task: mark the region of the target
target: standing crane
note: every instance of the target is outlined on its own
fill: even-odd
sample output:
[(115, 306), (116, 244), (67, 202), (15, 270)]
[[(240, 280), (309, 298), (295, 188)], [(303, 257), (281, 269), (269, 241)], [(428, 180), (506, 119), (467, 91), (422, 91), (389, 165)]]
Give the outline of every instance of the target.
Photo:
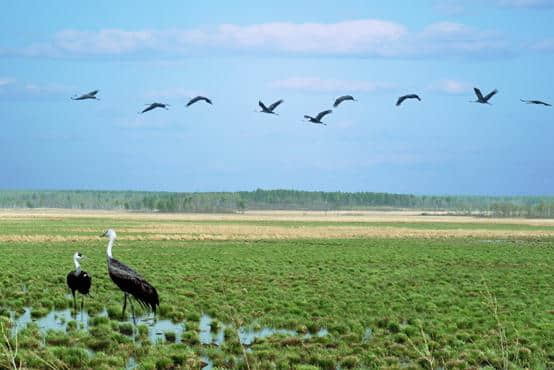
[(73, 295), (74, 310), (76, 310), (76, 302), (75, 291), (77, 291), (82, 295), (81, 306), (81, 311), (83, 310), (84, 300), (84, 295), (88, 295), (91, 285), (91, 278), (89, 274), (85, 271), (81, 270), (80, 264), (79, 260), (87, 258), (79, 252), (75, 252), (73, 259), (75, 266), (75, 270), (68, 273), (67, 278), (67, 284)]
[(318, 113), (316, 117), (313, 117), (308, 115), (304, 115), (304, 118), (308, 121), (312, 123), (317, 124), (328, 125), (320, 120), (326, 115), (332, 113), (332, 110), (326, 110), (319, 113)]
[(188, 107), (193, 104), (199, 101), (204, 101), (209, 104), (212, 105), (212, 101), (206, 97), (202, 96), (197, 96), (188, 101), (190, 102), (188, 102), (186, 105)]
[(334, 108), (338, 107), (342, 102), (347, 101), (357, 101), (353, 96), (349, 95), (343, 95), (345, 96), (341, 96), (336, 99), (333, 105)]
[(474, 92), (477, 98), (477, 100), (471, 102), (483, 104), (489, 104), (490, 106), (489, 100), (499, 91), (495, 89), (485, 96), (483, 96), (479, 88), (474, 88)]
[(88, 93), (80, 95), (81, 96), (74, 95), (76, 96), (71, 97), (72, 100), (85, 100), (90, 99), (101, 100), (95, 96), (99, 91), (100, 90), (95, 90)]
[(406, 95), (399, 97), (396, 103), (396, 106), (400, 106), (404, 100), (409, 99), (416, 99), (419, 101), (421, 101), (420, 97), (416, 94), (409, 94), (407, 95)]
[[(124, 300), (122, 313), (122, 317), (124, 318), (128, 295), (130, 295), (138, 301), (140, 305), (146, 308), (151, 307), (155, 317), (157, 305), (159, 307), (159, 298), (156, 289), (138, 273), (123, 263), (112, 257), (112, 248), (117, 236), (113, 229), (109, 229), (102, 234), (109, 239), (106, 253), (107, 253), (108, 272), (111, 279), (124, 294)], [(134, 322), (136, 323), (134, 309), (131, 298), (129, 298)]]
[(279, 114), (273, 111), (285, 100), (281, 99), (277, 101), (268, 106), (267, 106), (261, 101), (258, 102), (258, 106), (259, 105), (261, 109), (259, 112), (278, 115)]
[(154, 102), (155, 103), (148, 104), (144, 104), (149, 106), (142, 111), (138, 113), (141, 114), (152, 110), (158, 108), (162, 108), (168, 110), (168, 108), (167, 107), (171, 105), (167, 104), (166, 104)]

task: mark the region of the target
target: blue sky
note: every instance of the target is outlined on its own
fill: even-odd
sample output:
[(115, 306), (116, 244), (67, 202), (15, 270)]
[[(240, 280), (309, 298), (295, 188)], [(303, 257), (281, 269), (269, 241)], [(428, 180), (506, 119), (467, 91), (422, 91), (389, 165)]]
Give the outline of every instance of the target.
[[(50, 2), (7, 2), (0, 17), (0, 117), (3, 131), (0, 137), (0, 189), (82, 189), (196, 191), (252, 190), (258, 188), (287, 188), (311, 190), (376, 191), (423, 194), (554, 195), (554, 108), (522, 104), (520, 98), (554, 102), (554, 26), (554, 0), (435, 0), (374, 2), (356, 1), (282, 1), (277, 4), (246, 1), (193, 3), (169, 0), (160, 5), (140, 1)], [(335, 97), (352, 93), (359, 102), (346, 102), (326, 117), (327, 127), (302, 123), (302, 116), (330, 108)], [(499, 89), (490, 106), (470, 103), (473, 85), (487, 91)], [(260, 99), (267, 103), (283, 98), (278, 117), (254, 112)], [(100, 88), (100, 101), (71, 101), (69, 96)], [(211, 97), (215, 105), (197, 104), (185, 109), (187, 99), (199, 93)], [(170, 109), (138, 114), (145, 104), (156, 101), (172, 104)], [(400, 107), (393, 106), (398, 95), (418, 93), (423, 101), (407, 101)]]

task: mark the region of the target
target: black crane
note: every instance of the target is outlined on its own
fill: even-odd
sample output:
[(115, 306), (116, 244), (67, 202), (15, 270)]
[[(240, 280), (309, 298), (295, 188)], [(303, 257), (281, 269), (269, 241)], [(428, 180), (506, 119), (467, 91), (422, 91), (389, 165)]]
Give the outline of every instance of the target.
[[(122, 314), (124, 318), (128, 295), (130, 295), (136, 299), (140, 305), (146, 308), (150, 307), (155, 317), (156, 311), (156, 307), (159, 306), (159, 298), (156, 289), (138, 273), (121, 262), (112, 257), (112, 246), (116, 239), (116, 234), (113, 229), (109, 229), (102, 235), (109, 238), (107, 250), (107, 254), (108, 272), (111, 279), (124, 294), (124, 300)], [(129, 298), (132, 310), (133, 320), (136, 324), (134, 309), (131, 299)]]
[(168, 108), (167, 107), (171, 105), (167, 104), (166, 104), (154, 102), (154, 103), (149, 104), (145, 104), (149, 106), (140, 112), (138, 113), (141, 114), (150, 111), (157, 108), (162, 108), (168, 110)]
[(70, 98), (73, 100), (85, 100), (90, 99), (101, 100), (95, 96), (99, 91), (100, 90), (95, 90), (88, 93), (78, 96), (77, 95)]
[(474, 88), (474, 92), (477, 98), (477, 100), (470, 102), (485, 104), (489, 104), (490, 106), (489, 100), (498, 92), (496, 89), (491, 92), (485, 96), (483, 96), (479, 88)]
[(396, 106), (400, 106), (404, 100), (409, 99), (416, 99), (419, 101), (421, 101), (420, 97), (416, 94), (409, 94), (407, 95), (406, 95), (399, 97), (396, 103)]
[(349, 95), (345, 95), (337, 98), (336, 99), (333, 105), (335, 108), (339, 106), (342, 102), (347, 101), (356, 101), (356, 100), (353, 96)]
[(278, 115), (279, 114), (273, 111), (285, 100), (281, 99), (277, 101), (268, 106), (267, 106), (261, 101), (258, 102), (258, 106), (259, 105), (261, 109), (259, 112), (265, 113)]
[(529, 104), (542, 105), (550, 107), (551, 105), (551, 104), (538, 100), (527, 100), (519, 99), (523, 102)]
[(316, 117), (313, 117), (308, 115), (304, 115), (304, 118), (308, 120), (308, 121), (312, 123), (317, 124), (328, 125), (320, 120), (326, 115), (332, 113), (332, 110), (326, 110), (319, 113), (318, 113)]
[(89, 292), (91, 285), (91, 278), (89, 274), (85, 271), (81, 270), (80, 264), (80, 260), (86, 258), (80, 252), (76, 252), (73, 257), (73, 259), (76, 269), (68, 273), (67, 278), (67, 284), (72, 293), (73, 297), (74, 306), (74, 310), (76, 310), (76, 302), (75, 291), (77, 291), (82, 295), (81, 306), (81, 311), (83, 310), (84, 296), (89, 294)]
[(203, 96), (197, 96), (188, 101), (190, 102), (188, 102), (186, 105), (188, 107), (193, 104), (199, 101), (204, 101), (209, 104), (212, 105), (212, 101), (208, 98)]

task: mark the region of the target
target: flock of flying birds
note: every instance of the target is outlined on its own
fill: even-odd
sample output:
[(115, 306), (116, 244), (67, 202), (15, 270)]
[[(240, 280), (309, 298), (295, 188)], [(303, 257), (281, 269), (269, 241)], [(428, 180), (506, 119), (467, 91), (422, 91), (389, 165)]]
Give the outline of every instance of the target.
[[(483, 95), (479, 88), (474, 88), (474, 92), (477, 98), (473, 103), (490, 104), (489, 100), (499, 91), (495, 89), (483, 97)], [(285, 101), (281, 99), (267, 106), (261, 101), (258, 102), (259, 107), (262, 109), (257, 112), (279, 115), (274, 110)], [(321, 120), (327, 115), (333, 112), (329, 109), (324, 111), (323, 111), (314, 116), (304, 115), (304, 119), (308, 122), (315, 124), (327, 125)], [(154, 102), (150, 104), (146, 104), (147, 107), (137, 113), (142, 114), (157, 108), (162, 108), (167, 110), (170, 105), (165, 103)], [(95, 90), (88, 93), (72, 97), (73, 100), (86, 100), (91, 99), (100, 100), (97, 96), (99, 90)], [(415, 99), (421, 102), (421, 98), (416, 94), (407, 94), (399, 97), (396, 102), (396, 106), (400, 106), (406, 99)], [(196, 96), (188, 101), (186, 108), (200, 101), (203, 101), (211, 105), (213, 104), (209, 98), (202, 96)], [(344, 95), (337, 98), (332, 107), (337, 108), (343, 101), (357, 101), (352, 95)], [(520, 99), (523, 103), (549, 106), (550, 108), (551, 104), (538, 100), (526, 100)]]

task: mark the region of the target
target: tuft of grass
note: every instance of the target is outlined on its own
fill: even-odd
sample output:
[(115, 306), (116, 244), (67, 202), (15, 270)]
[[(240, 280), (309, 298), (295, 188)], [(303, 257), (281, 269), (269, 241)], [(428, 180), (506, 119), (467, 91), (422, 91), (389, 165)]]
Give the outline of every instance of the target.
[(175, 341), (176, 343), (176, 333), (172, 331), (166, 331), (168, 332), (164, 332), (164, 336), (166, 341), (174, 343)]

